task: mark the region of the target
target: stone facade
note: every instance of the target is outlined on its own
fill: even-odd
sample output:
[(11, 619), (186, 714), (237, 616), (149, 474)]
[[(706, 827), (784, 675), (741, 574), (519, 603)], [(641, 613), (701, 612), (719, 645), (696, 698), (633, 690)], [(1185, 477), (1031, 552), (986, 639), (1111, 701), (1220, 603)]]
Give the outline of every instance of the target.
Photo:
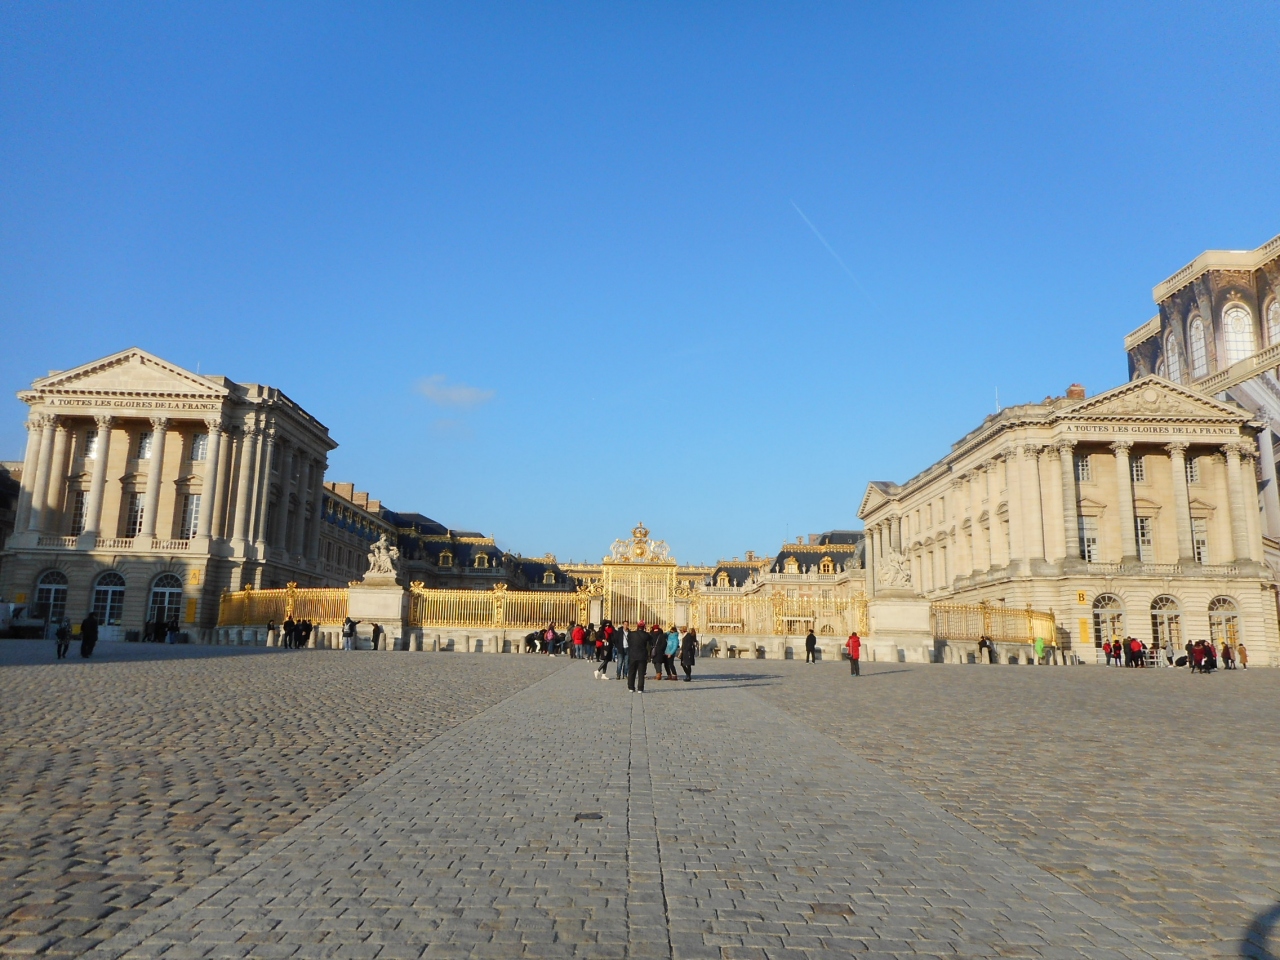
[(1253, 663), (1280, 665), (1275, 587), (1264, 554), (1253, 463), (1259, 426), (1249, 412), (1152, 375), (1089, 399), (1078, 386), (1065, 396), (1002, 410), (955, 444), (949, 454), (906, 483), (874, 482), (868, 486), (859, 513), (867, 525), (868, 595), (1030, 606), (1055, 613), (1059, 648), (1092, 662), (1101, 643), (1115, 633), (1180, 648), (1188, 640), (1212, 637), (1246, 642)]
[(320, 508), (327, 455), (336, 445), (325, 427), (276, 388), (192, 373), (135, 347), (69, 371), (52, 373), (18, 395), (29, 406), (28, 440), (15, 521), (0, 574), (0, 594), (18, 602), (38, 602), (76, 621), (97, 608), (107, 637), (149, 621), (175, 618), (189, 631), (213, 626), (220, 592), (235, 585), (329, 584), (319, 560)]

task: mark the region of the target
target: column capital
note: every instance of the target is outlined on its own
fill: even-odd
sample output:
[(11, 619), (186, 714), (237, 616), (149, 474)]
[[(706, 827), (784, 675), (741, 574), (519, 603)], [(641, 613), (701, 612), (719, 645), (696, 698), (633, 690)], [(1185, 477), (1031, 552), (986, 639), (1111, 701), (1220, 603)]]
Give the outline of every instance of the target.
[(95, 423), (100, 430), (106, 430), (111, 428), (114, 424), (116, 418), (114, 416), (105, 414), (94, 415)]
[(170, 422), (170, 418), (166, 416), (155, 416), (150, 418), (151, 425), (155, 431), (161, 431), (166, 430)]
[(223, 431), (225, 426), (222, 416), (215, 416), (209, 417), (204, 420), (205, 425), (210, 434)]
[(1134, 445), (1134, 441), (1125, 439), (1127, 440), (1118, 440), (1113, 442), (1109, 445), (1111, 450), (1118, 455), (1123, 454), (1127, 456)]
[(1233, 459), (1238, 459), (1242, 456), (1241, 444), (1237, 441), (1232, 441), (1227, 443), (1222, 444), (1220, 448), (1229, 461)]
[(1189, 442), (1184, 440), (1174, 440), (1165, 445), (1165, 448), (1171, 456), (1185, 456), (1189, 446)]
[(1053, 446), (1059, 455), (1068, 456), (1073, 454), (1073, 451), (1078, 442), (1077, 440), (1064, 438), (1056, 441)]
[(950, 477), (950, 487), (954, 490), (959, 490), (963, 488), (964, 481), (964, 477), (960, 475)]
[(1044, 444), (1033, 442), (1028, 442), (1023, 445), (1022, 450), (1024, 457), (1037, 458), (1046, 448)]

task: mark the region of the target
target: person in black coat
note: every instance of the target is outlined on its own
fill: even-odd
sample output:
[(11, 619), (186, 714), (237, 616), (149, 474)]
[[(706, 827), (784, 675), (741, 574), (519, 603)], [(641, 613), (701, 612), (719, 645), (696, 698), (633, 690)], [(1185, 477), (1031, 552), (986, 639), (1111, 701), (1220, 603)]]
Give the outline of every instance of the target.
[(680, 662), (685, 674), (685, 681), (690, 683), (692, 669), (696, 660), (698, 649), (698, 642), (695, 628), (690, 628), (682, 638), (680, 654)]
[(98, 630), (99, 624), (95, 613), (91, 610), (81, 624), (81, 657), (90, 658), (98, 638)]
[(812, 628), (808, 632), (805, 638), (806, 663), (816, 663), (816, 637)]
[(641, 621), (636, 631), (630, 633), (628, 640), (628, 689), (634, 692), (644, 692), (645, 676), (651, 652), (651, 635), (645, 629), (645, 625)]

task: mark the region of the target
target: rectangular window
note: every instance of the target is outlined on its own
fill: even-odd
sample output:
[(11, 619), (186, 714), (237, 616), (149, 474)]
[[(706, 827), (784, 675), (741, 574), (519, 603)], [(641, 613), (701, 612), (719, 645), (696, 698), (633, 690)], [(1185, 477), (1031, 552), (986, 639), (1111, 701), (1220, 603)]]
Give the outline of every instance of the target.
[(84, 452), (85, 459), (91, 460), (96, 459), (97, 455), (99, 436), (97, 430), (89, 430), (86, 434)]
[(1204, 564), (1209, 564), (1208, 533), (1208, 523), (1206, 518), (1191, 518), (1194, 558), (1197, 563)]
[(142, 528), (144, 507), (143, 494), (139, 493), (129, 493), (126, 528), (124, 536), (130, 538), (136, 537)]
[(150, 432), (143, 432), (138, 435), (137, 459), (141, 460), (150, 459), (152, 446), (153, 434)]
[(202, 494), (186, 494), (183, 499), (183, 507), (179, 535), (180, 539), (191, 539), (195, 537), (198, 524), (202, 498)]
[(85, 521), (86, 491), (78, 490), (73, 493), (71, 524), (70, 535), (77, 536), (84, 532)]
[(926, 506), (925, 523), (926, 528), (933, 527), (933, 506), (931, 503)]
[(940, 498), (939, 503), (939, 522), (946, 522), (946, 500), (945, 496)]
[(1195, 484), (1200, 482), (1200, 470), (1199, 459), (1193, 457), (1187, 459), (1185, 463), (1186, 475), (1187, 484)]
[(1135, 517), (1135, 530), (1139, 560), (1144, 563), (1154, 562), (1153, 536), (1153, 517)]
[(1099, 541), (1098, 518), (1093, 516), (1080, 516), (1079, 521), (1079, 526), (1081, 557), (1087, 562), (1099, 562)]
[(1076, 456), (1075, 461), (1076, 480), (1079, 482), (1092, 482), (1091, 460), (1088, 454)]
[(197, 462), (203, 461), (207, 458), (208, 448), (208, 435), (204, 433), (199, 433), (192, 436), (191, 451), (190, 461)]
[(1130, 461), (1131, 477), (1133, 483), (1141, 483), (1145, 482), (1145, 461), (1143, 457), (1139, 456), (1134, 458)]

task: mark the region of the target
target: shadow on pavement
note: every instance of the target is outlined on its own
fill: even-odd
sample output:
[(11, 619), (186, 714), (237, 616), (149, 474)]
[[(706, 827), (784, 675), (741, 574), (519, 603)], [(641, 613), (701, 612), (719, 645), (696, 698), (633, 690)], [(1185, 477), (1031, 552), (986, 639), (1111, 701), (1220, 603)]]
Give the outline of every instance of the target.
[(1241, 942), (1239, 955), (1250, 960), (1280, 960), (1268, 945), (1280, 924), (1280, 902), (1267, 910), (1255, 916), (1249, 925)]
[(2, 639), (0, 643), (0, 667), (52, 664), (91, 664), (101, 662), (131, 662), (199, 659), (243, 655), (273, 655), (290, 653), (303, 654), (317, 651), (297, 651), (263, 647), (211, 646), (188, 644), (164, 644), (125, 642), (98, 642), (90, 658), (81, 657), (79, 640), (72, 640), (66, 660), (59, 662), (55, 654), (55, 642), (50, 640)]

